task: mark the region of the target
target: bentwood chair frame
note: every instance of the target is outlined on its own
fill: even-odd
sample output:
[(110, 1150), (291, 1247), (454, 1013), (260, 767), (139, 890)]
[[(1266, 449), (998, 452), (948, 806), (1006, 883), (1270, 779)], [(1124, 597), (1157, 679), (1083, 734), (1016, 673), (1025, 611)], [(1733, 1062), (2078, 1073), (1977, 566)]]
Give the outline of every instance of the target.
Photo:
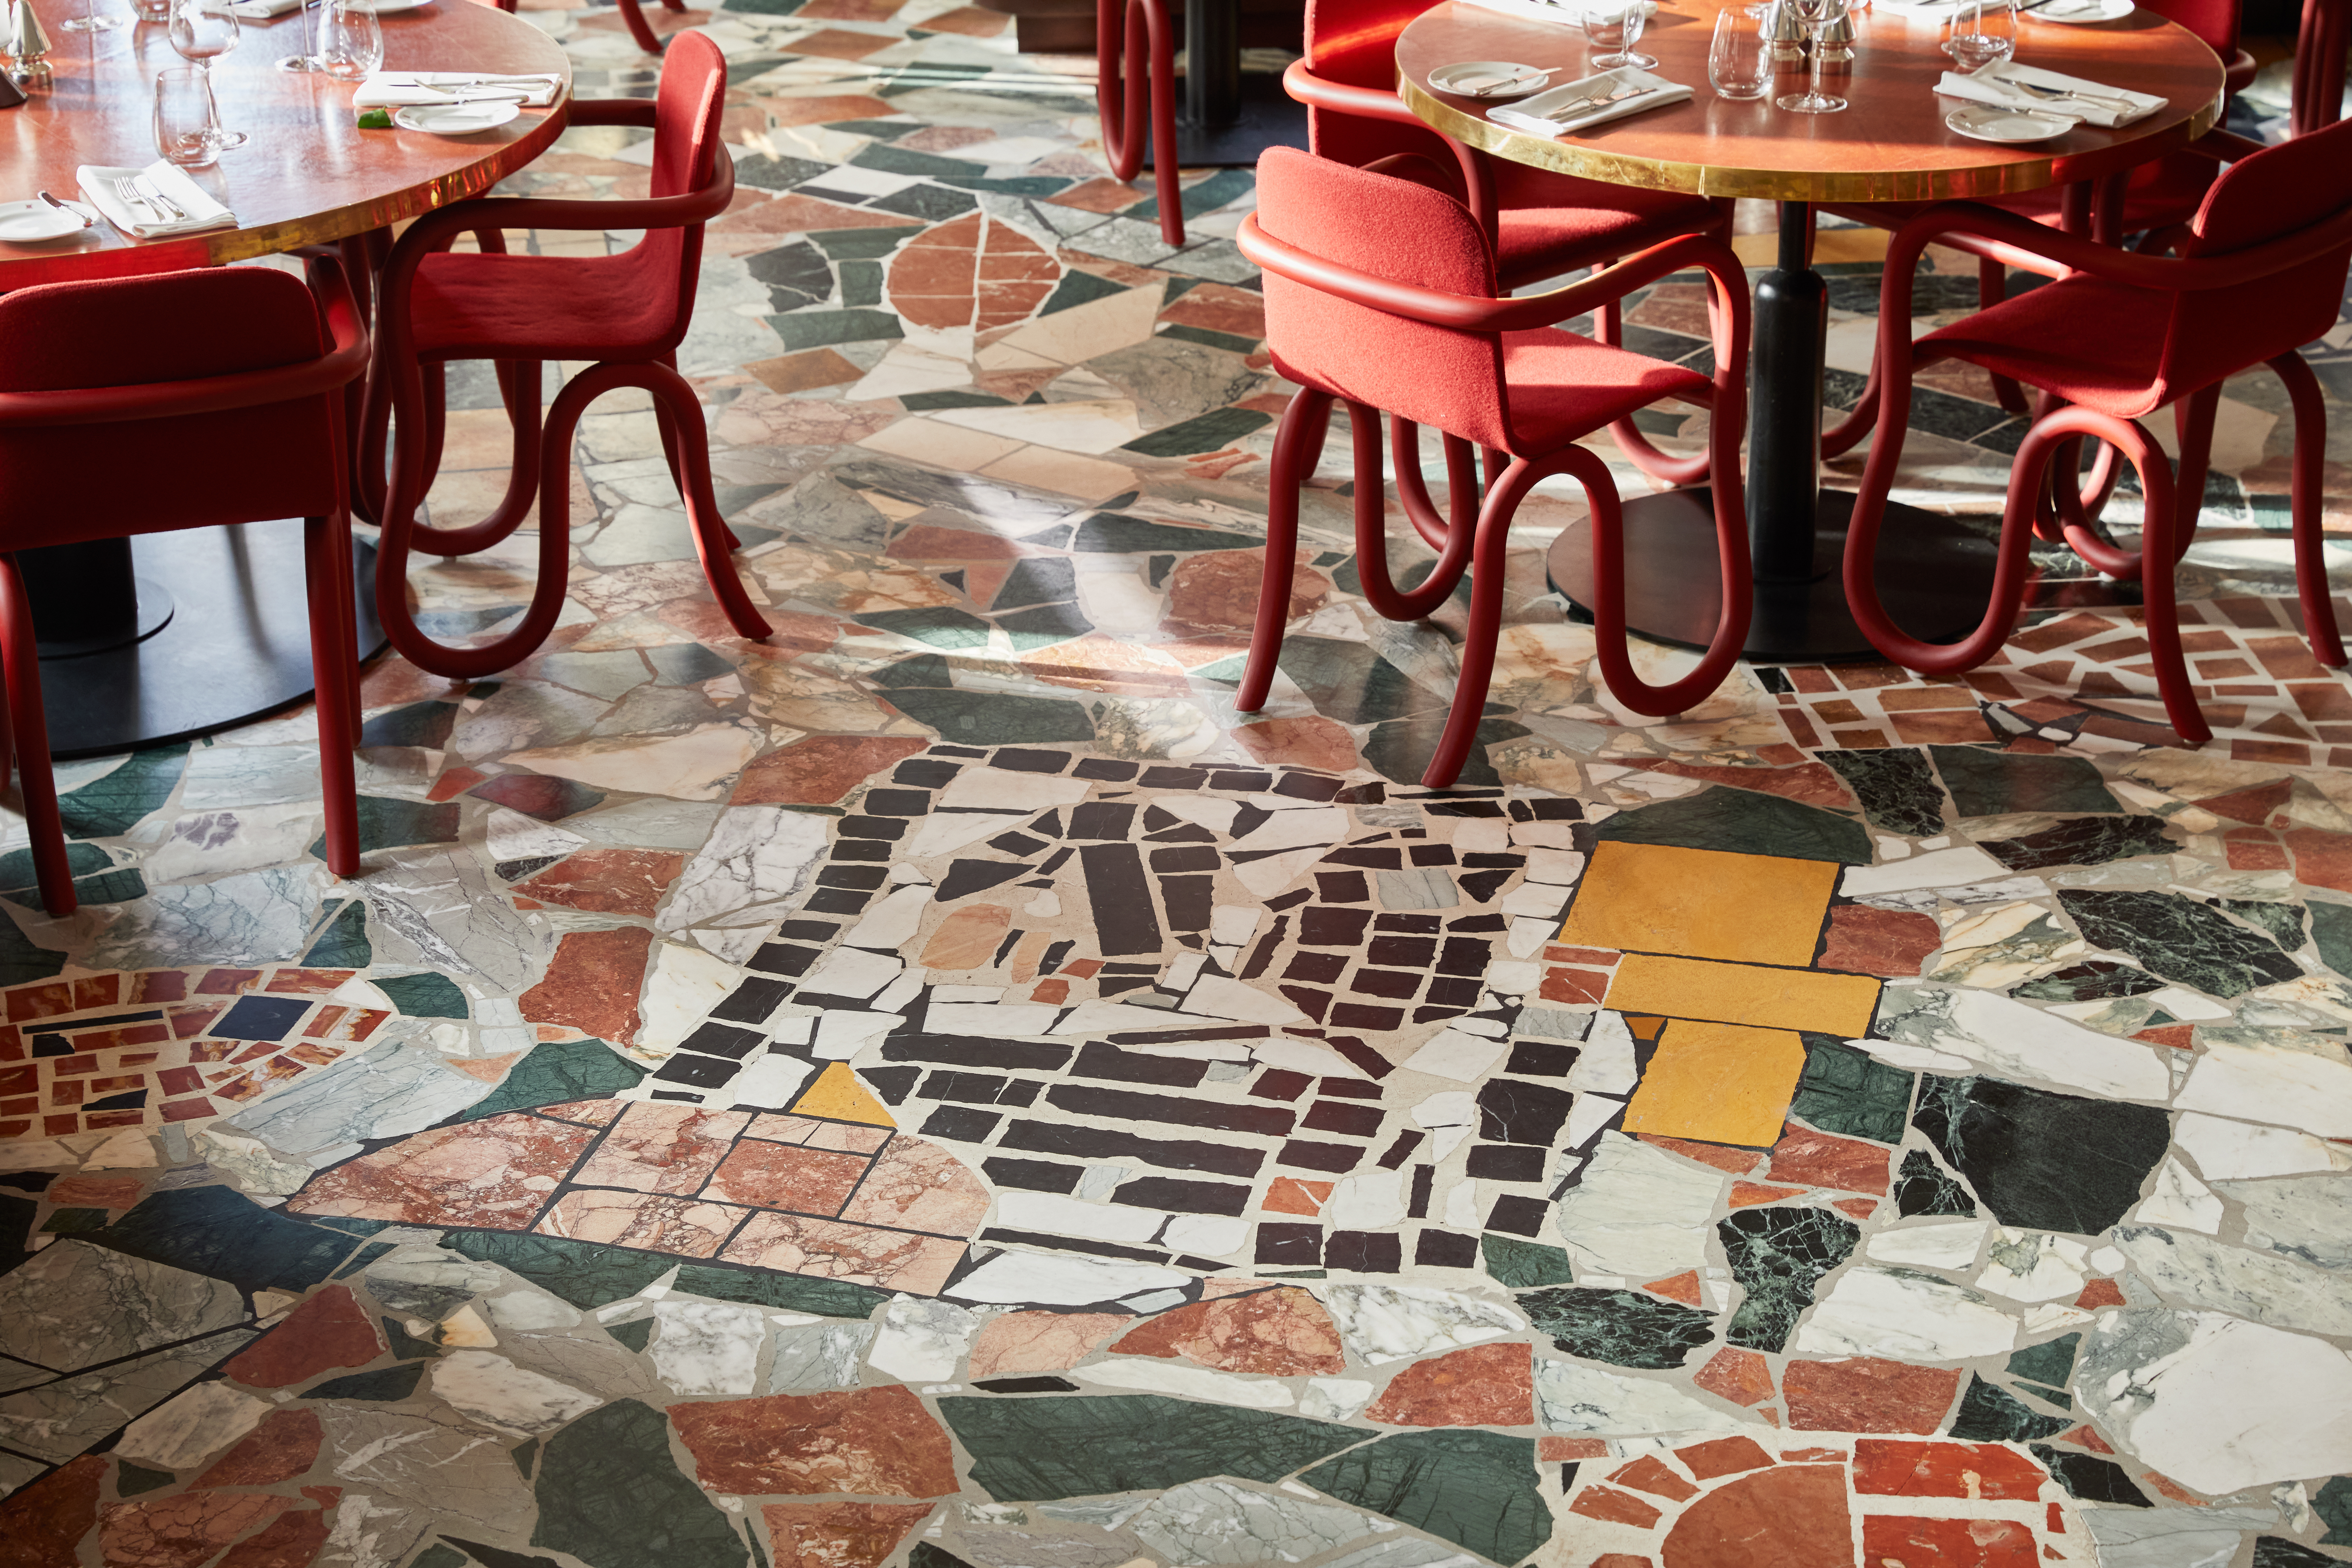
[(1097, 107), (1106, 157), (1117, 180), (1130, 183), (1141, 168), (1148, 123), (1161, 236), (1171, 247), (1185, 245), (1174, 112), (1173, 24), (1165, 0), (1097, 0)]

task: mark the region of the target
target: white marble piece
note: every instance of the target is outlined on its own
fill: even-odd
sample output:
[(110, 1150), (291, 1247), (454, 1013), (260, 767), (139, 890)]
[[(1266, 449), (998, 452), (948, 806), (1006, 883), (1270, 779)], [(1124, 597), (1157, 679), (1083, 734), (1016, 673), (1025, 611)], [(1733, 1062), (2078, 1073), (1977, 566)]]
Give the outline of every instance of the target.
[(1603, 1133), (1578, 1184), (1568, 1191), (1556, 1206), (1556, 1222), (1577, 1270), (1649, 1280), (1704, 1266), (1713, 1234), (1711, 1220), (1727, 1177), (1721, 1173), (1616, 1132)]
[(142, 858), (140, 868), (149, 885), (183, 883), (224, 873), (289, 865), (304, 858), (319, 835), (324, 814), (315, 801), (306, 804), (217, 809), (182, 816), (171, 823), (163, 842)]
[(772, 805), (731, 806), (721, 812), (709, 837), (684, 868), (656, 918), (656, 929), (667, 935), (703, 924), (739, 925), (753, 922), (750, 911), (788, 900), (807, 879), (809, 865), (824, 850), (830, 819)]
[(121, 1427), (177, 1392), (213, 1365), (234, 1355), (257, 1336), (248, 1330), (236, 1329), (0, 1396), (0, 1446), (58, 1465), (84, 1452), (100, 1437)]
[(316, 746), (198, 744), (190, 751), (177, 802), (180, 811), (194, 812), (317, 801), (319, 795), (318, 753)]
[(835, 1011), (826, 1013), (818, 1019), (813, 1038), (813, 1054), (819, 1061), (849, 1060), (869, 1041), (878, 1037), (904, 1021), (903, 1016), (894, 1013), (853, 1013)]
[(2167, 1477), (2206, 1495), (2223, 1496), (2249, 1488), (2352, 1470), (2352, 1355), (2318, 1339), (2225, 1315), (2147, 1309), (2107, 1312), (2087, 1333), (2073, 1386), (2084, 1410), (2116, 1446)]
[(2023, 1078), (2112, 1099), (2161, 1102), (2171, 1097), (2172, 1084), (2163, 1052), (2151, 1046), (2100, 1034), (2003, 995), (1986, 991), (1889, 985), (1881, 1010), (1878, 1030), (1892, 1039), (1960, 1057), (2006, 1078)]
[(491, 1298), (486, 1302), (494, 1324), (501, 1329), (521, 1331), (571, 1328), (582, 1322), (582, 1313), (562, 1300), (535, 1287), (526, 1286)]
[(247, 1194), (288, 1196), (299, 1191), (316, 1172), (309, 1161), (282, 1159), (257, 1139), (241, 1136), (221, 1123), (198, 1131), (193, 1141), (195, 1151), (215, 1170), (235, 1178)]
[(909, 1382), (939, 1381), (952, 1377), (982, 1321), (981, 1314), (945, 1302), (899, 1295), (885, 1308), (867, 1357), (868, 1365), (886, 1375)]
[(488, 1096), (496, 1086), (447, 1067), (436, 1052), (395, 1039), (308, 1072), (286, 1089), (224, 1121), (226, 1124), (249, 1134), (280, 1152), (299, 1155), (356, 1142), (398, 1136), (423, 1130)]
[(1326, 1044), (1276, 1034), (1265, 1039), (1247, 1042), (1247, 1053), (1267, 1067), (1302, 1072), (1317, 1077), (1367, 1079), (1369, 1076), (1361, 1068)]
[(1149, 1265), (1106, 1259), (1076, 1258), (1008, 1248), (992, 1257), (955, 1282), (951, 1293), (956, 1300), (988, 1304), (1029, 1304), (1044, 1306), (1082, 1306), (1112, 1301), (1142, 1290), (1184, 1289), (1196, 1277), (1192, 1274)]
[(1458, 1082), (1473, 1082), (1482, 1080), (1504, 1056), (1508, 1041), (1486, 1038), (1450, 1026), (1433, 1037), (1400, 1065), (1405, 1069)]
[(1275, 813), (1247, 834), (1231, 841), (1237, 850), (1249, 852), (1328, 846), (1344, 838), (1350, 829), (1346, 809), (1330, 805)]
[(1053, 1032), (1061, 1010), (1055, 1005), (1025, 1003), (934, 1003), (926, 1010), (927, 1027), (940, 1032), (997, 1038), (1018, 1038), (1043, 1037)]
[(773, 1334), (767, 1393), (794, 1393), (856, 1386), (859, 1381), (859, 1363), (878, 1329), (874, 1323), (830, 1322), (779, 1327)]
[(1959, 1360), (2012, 1351), (2018, 1337), (2018, 1321), (1978, 1294), (1932, 1276), (1904, 1270), (1854, 1266), (1832, 1279), (1797, 1332), (1791, 1349), (1807, 1355), (1868, 1356), (1914, 1362)]
[(1330, 1377), (1309, 1377), (1299, 1398), (1299, 1412), (1309, 1418), (1339, 1422), (1353, 1419), (1370, 1402), (1377, 1386), (1369, 1381)]
[(1467, 1138), (1479, 1119), (1475, 1097), (1467, 1091), (1447, 1091), (1425, 1097), (1412, 1108), (1411, 1114), (1415, 1123), (1432, 1133), (1430, 1159), (1442, 1163)]
[(571, 829), (597, 842), (635, 847), (699, 850), (707, 841), (722, 807), (718, 805), (648, 797), (604, 807), (566, 819)]
[(1874, 1261), (1889, 1265), (1960, 1270), (1971, 1267), (1990, 1228), (1990, 1222), (1979, 1220), (1955, 1220), (1902, 1226), (1872, 1234), (1864, 1243), (1864, 1255)]
[(1990, 1249), (1987, 1267), (1975, 1281), (1978, 1290), (2012, 1300), (2030, 1303), (2079, 1296), (2090, 1268), (2088, 1247), (2070, 1237), (2017, 1231), (2004, 1226), (1996, 1236)]
[(370, 1265), (361, 1279), (367, 1290), (387, 1308), (438, 1321), (478, 1295), (499, 1289), (507, 1279), (494, 1264), (465, 1258), (432, 1246), (403, 1246)]
[(656, 1304), (656, 1329), (647, 1348), (658, 1378), (680, 1394), (748, 1394), (757, 1391), (759, 1362), (770, 1328), (761, 1309), (740, 1304), (667, 1299)]
[(640, 1049), (658, 1053), (669, 1052), (702, 1024), (713, 1008), (739, 986), (744, 975), (738, 967), (704, 950), (676, 942), (655, 942), (639, 1005), (641, 1022), (635, 1043)]
[(923, 915), (932, 903), (932, 890), (927, 884), (898, 888), (871, 906), (841, 940), (845, 947), (871, 949), (895, 953), (919, 934)]
[(802, 989), (819, 994), (870, 999), (900, 976), (906, 967), (898, 956), (846, 946), (839, 948), (805, 975)]
[(72, 1166), (80, 1163), (78, 1154), (64, 1143), (52, 1140), (29, 1140), (19, 1142), (0, 1142), (0, 1172), (12, 1172), (58, 1166)]
[(2217, 1233), (2224, 1215), (2224, 1205), (2217, 1195), (2187, 1169), (2178, 1158), (2168, 1158), (2157, 1172), (2148, 1195), (2132, 1212), (2137, 1224), (2213, 1234)]
[(1297, 1563), (1372, 1534), (1396, 1531), (1395, 1523), (1342, 1507), (1244, 1487), (1228, 1480), (1206, 1480), (1176, 1487), (1155, 1497), (1126, 1522), (1129, 1532), (1172, 1561), (1192, 1564), (1240, 1564), (1275, 1561)]
[(1186, 994), (1185, 1011), (1215, 1018), (1280, 1026), (1310, 1023), (1303, 1013), (1277, 994), (1234, 979), (1213, 975), (1200, 979)]
[(156, 1468), (173, 1471), (192, 1466), (248, 1434), (272, 1407), (268, 1401), (255, 1397), (223, 1381), (198, 1383), (129, 1425), (114, 1451), (122, 1458)]
[(134, 1129), (126, 1129), (108, 1136), (83, 1159), (81, 1168), (85, 1171), (152, 1169), (160, 1163), (154, 1142), (146, 1132)]
[(1390, 1229), (1404, 1223), (1408, 1217), (1410, 1173), (1403, 1169), (1387, 1170), (1376, 1168), (1361, 1169), (1340, 1178), (1320, 1212), (1323, 1222), (1329, 1228), (1355, 1230)]
[(1671, 1381), (1611, 1373), (1590, 1363), (1559, 1360), (1539, 1355), (1535, 1358), (1534, 1383), (1540, 1422), (1551, 1431), (1594, 1436), (1636, 1436), (1735, 1431), (1757, 1424), (1748, 1415), (1695, 1398)]
[(554, 945), (554, 928), (542, 913), (519, 910), (470, 849), (450, 847), (425, 847), (386, 851), (370, 863), (383, 871), (357, 884), (370, 906), (369, 933), (377, 964), (408, 964), (457, 975), (476, 974), (497, 990), (512, 995), (541, 978)]
[(152, 887), (148, 897), (131, 902), (86, 907), (83, 916), (98, 929), (95, 938), (77, 954), (77, 962), (90, 969), (133, 969), (203, 963), (248, 963), (288, 961), (299, 956), (315, 920), (325, 877), (323, 868), (311, 864), (254, 871), (200, 883)]
[(2276, 1526), (2274, 1510), (2233, 1510), (2105, 1508), (2082, 1510), (2079, 1516), (2093, 1539), (2099, 1568), (2226, 1568), (2237, 1556), (2245, 1531)]
[(1179, 1395), (1223, 1405), (1259, 1409), (1286, 1409), (1294, 1405), (1294, 1394), (1285, 1384), (1270, 1379), (1244, 1377), (1156, 1359), (1116, 1358), (1068, 1370), (1063, 1375), (1085, 1383), (1101, 1386)]
[(1320, 858), (1320, 851), (1314, 847), (1269, 856), (1233, 867), (1233, 874), (1250, 892), (1262, 899), (1270, 899), (1286, 888)]
[(918, 859), (945, 854), (1024, 823), (1032, 813), (977, 813), (937, 812), (921, 819), (910, 839), (906, 841), (906, 853)]
[(2261, 1182), (2231, 1182), (2220, 1190), (2243, 1207), (2245, 1242), (2249, 1247), (2263, 1247), (2322, 1267), (2339, 1269), (2352, 1268), (2352, 1176), (2324, 1175)]
[(2352, 1060), (2344, 1059), (2342, 1042), (2335, 1042), (2335, 1058), (2244, 1038), (2235, 1040), (2206, 1039), (2176, 1102), (2179, 1109), (2285, 1125), (2327, 1139), (2352, 1139)]
[(1067, 805), (1086, 798), (1092, 787), (1088, 781), (1069, 777), (1053, 777), (981, 766), (965, 767), (936, 797), (934, 805), (937, 811), (977, 810), (1011, 812), (1033, 815), (1050, 806)]
[(1161, 1237), (1164, 1244), (1174, 1251), (1197, 1258), (1223, 1258), (1237, 1256), (1247, 1244), (1252, 1227), (1246, 1220), (1237, 1216), (1194, 1215), (1173, 1216)]
[(2175, 1141), (2208, 1182), (2352, 1170), (2352, 1151), (2303, 1132), (2189, 1112), (2176, 1118)]
[(1580, 1149), (1622, 1114), (1628, 1106), (1625, 1100), (1591, 1092), (1578, 1094), (1572, 1103), (1561, 1139), (1568, 1147)]
[(71, 1371), (221, 1330), (246, 1320), (244, 1302), (235, 1288), (223, 1281), (68, 1237), (57, 1240), (0, 1279), (0, 1352), (55, 1371)]
[[(467, 1417), (514, 1437), (523, 1437), (549, 1432), (604, 1403), (601, 1398), (520, 1367), (504, 1356), (479, 1349), (458, 1349), (432, 1363), (429, 1384), (434, 1394)], [(681, 1392), (744, 1392), (737, 1390), (688, 1390)]]
[(2285, 1257), (2231, 1247), (2208, 1237), (2147, 1226), (2122, 1226), (2116, 1232), (2116, 1243), (2136, 1268), (2167, 1299), (2189, 1307), (2219, 1310), (2279, 1328), (2334, 1335), (2352, 1335), (2352, 1296), (2340, 1279)]
[(789, 1105), (817, 1069), (789, 1056), (772, 1053), (755, 1058), (727, 1087), (735, 1104), (776, 1110)]
[(1130, 1245), (1148, 1244), (1168, 1218), (1164, 1213), (1129, 1205), (1091, 1203), (1065, 1194), (1006, 1190), (997, 1194), (995, 1225), (1008, 1228)]
[(1565, 1081), (1570, 1089), (1620, 1096), (1630, 1094), (1639, 1077), (1633, 1041), (1622, 1015), (1604, 1009), (1596, 1014), (1586, 1036), (1584, 1046)]
[[(374, 1403), (336, 1401), (315, 1406), (327, 1435), (322, 1455), (339, 1479), (388, 1511), (404, 1508), (422, 1516), (416, 1534), (428, 1523), (457, 1534), (469, 1524), (500, 1538), (521, 1533), (536, 1514), (530, 1489), (508, 1453), (509, 1440), (449, 1413), (394, 1410)], [(407, 1521), (397, 1518), (374, 1521), (383, 1545), (397, 1540)], [(387, 1560), (404, 1563), (407, 1545), (394, 1545)], [(352, 1491), (346, 1490), (338, 1519), (350, 1505)]]
[(1444, 1544), (1421, 1538), (1395, 1538), (1370, 1545), (1327, 1561), (1321, 1568), (1475, 1568), (1481, 1560), (1462, 1552), (1449, 1551)]
[(1469, 1345), (1526, 1330), (1526, 1321), (1506, 1305), (1478, 1296), (1425, 1287), (1354, 1284), (1328, 1287), (1321, 1294), (1352, 1359), (1376, 1365)]
[(1922, 854), (1887, 865), (1850, 868), (1841, 878), (1840, 892), (1847, 898), (1865, 901), (1881, 895), (1927, 889), (1940, 889), (2006, 876), (2006, 868), (1983, 850), (1968, 846)]
[(612, 739), (518, 751), (502, 759), (514, 766), (581, 783), (596, 789), (663, 795), (683, 800), (708, 801), (722, 797), (727, 782), (758, 753), (763, 740), (760, 732), (738, 722), (699, 725), (680, 734), (650, 739)]

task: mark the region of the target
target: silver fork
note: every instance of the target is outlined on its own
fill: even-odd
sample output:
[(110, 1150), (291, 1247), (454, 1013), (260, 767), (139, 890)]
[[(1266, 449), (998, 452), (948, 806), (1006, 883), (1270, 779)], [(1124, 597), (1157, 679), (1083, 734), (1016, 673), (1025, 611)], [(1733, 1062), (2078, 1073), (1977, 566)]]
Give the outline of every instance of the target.
[(139, 188), (151, 205), (163, 213), (172, 221), (185, 221), (189, 216), (182, 207), (163, 195), (150, 177), (142, 174), (133, 177), (134, 187)]
[(2000, 79), (2004, 84), (2020, 89), (2046, 101), (2072, 100), (2109, 106), (2119, 110), (2127, 110), (2138, 107), (2133, 100), (2118, 96), (2094, 93), (2073, 89), (2056, 89), (2011, 77)]
[(1605, 106), (1649, 92), (1653, 89), (1627, 84), (1603, 94), (1574, 100), (1548, 112), (1545, 118), (1555, 122), (1562, 121), (1570, 115), (1593, 108)]
[(112, 177), (109, 182), (119, 200), (128, 206), (145, 210), (160, 220), (163, 217), (163, 209), (135, 188), (131, 178), (126, 176)]

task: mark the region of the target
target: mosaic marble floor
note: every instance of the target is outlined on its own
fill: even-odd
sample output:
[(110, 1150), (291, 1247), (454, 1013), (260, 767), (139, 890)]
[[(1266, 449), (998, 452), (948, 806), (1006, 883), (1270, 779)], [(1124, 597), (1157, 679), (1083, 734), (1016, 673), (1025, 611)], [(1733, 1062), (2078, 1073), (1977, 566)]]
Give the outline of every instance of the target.
[[(711, 405), (720, 493), (775, 637), (733, 640), (707, 598), (646, 409), (613, 398), (583, 426), (571, 600), (547, 651), (501, 679), (453, 686), (392, 660), (369, 673), (361, 879), (324, 872), (309, 716), (59, 771), (84, 912), (44, 918), (18, 829), (0, 873), (0, 1566), (148, 1568), (1119, 1568), (1286, 1562), (1327, 1568), (2302, 1567), (2352, 1559), (2352, 685), (2308, 661), (2284, 597), (2285, 448), (2275, 383), (2231, 385), (2189, 583), (2190, 648), (2221, 739), (2198, 753), (2168, 747), (2134, 615), (2065, 580), (1999, 661), (1954, 684), (1881, 668), (1745, 669), (1699, 710), (1661, 722), (1626, 713), (1590, 677), (1591, 637), (1544, 588), (1539, 554), (1577, 503), (1542, 493), (1523, 510), (1491, 717), (1460, 789), (1416, 783), (1452, 692), (1454, 622), (1391, 626), (1361, 606), (1338, 470), (1311, 490), (1285, 671), (1263, 716), (1234, 711), (1279, 384), (1234, 230), (1252, 194), (1246, 171), (1194, 177), (1184, 250), (1161, 244), (1148, 195), (1103, 176), (1084, 61), (1016, 57), (1001, 16), (940, 0), (767, 0), (687, 16), (729, 50), (741, 195), (712, 230), (688, 369)], [(2018, 426), (1958, 373), (1922, 395), (1904, 496), (1979, 523), (1996, 510)], [(532, 544), (418, 574), (429, 626), (487, 634), (519, 613)], [(456, 378), (442, 521), (496, 497), (503, 429), (488, 379)], [(647, 146), (633, 131), (575, 132), (512, 189), (601, 196), (642, 189)], [(536, 9), (595, 92), (650, 80), (612, 10)], [(1834, 366), (1861, 368), (1881, 237), (1830, 231)], [(1633, 311), (1636, 347), (1698, 353), (1696, 294), (1668, 282)], [(2352, 325), (2312, 352), (2338, 404), (2352, 402)], [(1922, 299), (1964, 309), (1974, 267), (1943, 258)], [(629, 237), (514, 236), (542, 253)]]

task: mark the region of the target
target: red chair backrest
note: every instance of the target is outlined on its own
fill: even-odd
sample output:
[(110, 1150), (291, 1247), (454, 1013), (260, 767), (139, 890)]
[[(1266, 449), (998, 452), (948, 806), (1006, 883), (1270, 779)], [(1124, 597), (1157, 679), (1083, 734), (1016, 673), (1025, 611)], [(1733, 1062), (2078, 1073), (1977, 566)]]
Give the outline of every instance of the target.
[[(327, 396), (314, 396), (226, 411), (88, 424), (16, 426), (0, 417), (0, 550), (215, 524), (331, 513), (339, 505), (341, 461)], [(331, 351), (316, 299), (300, 279), (266, 268), (220, 268), (130, 278), (36, 285), (0, 297), (0, 394), (27, 394), (188, 382), (306, 363)]]
[[(1267, 341), (1277, 367), (1288, 377), (1495, 447), (1510, 445), (1499, 334), (1434, 326), (1382, 312), (1267, 272), (1264, 277)], [(1476, 224), (1461, 205), (1441, 192), (1288, 148), (1270, 148), (1258, 163), (1258, 223), (1271, 237), (1337, 264), (1387, 279), (1466, 296), (1493, 298), (1496, 291), (1492, 257)]]
[[(1396, 86), (1395, 42), (1404, 26), (1438, 0), (1308, 0), (1303, 34), (1308, 69), (1318, 76), (1349, 86), (1394, 92)], [(1414, 154), (1433, 158), (1441, 169), (1452, 169), (1454, 160), (1441, 138), (1433, 132), (1310, 106), (1307, 111), (1310, 149), (1320, 156), (1360, 167), (1393, 155)]]
[(2182, 26), (2209, 46), (2226, 66), (2239, 49), (2242, 9), (2241, 0), (2138, 0), (2142, 7)]
[[(656, 198), (688, 195), (709, 184), (723, 150), (722, 126), (727, 84), (726, 62), (718, 46), (700, 32), (676, 34), (666, 47), (657, 93), (650, 195)], [(671, 344), (683, 338), (692, 315), (703, 239), (702, 224), (648, 230), (642, 241), (621, 258), (643, 272), (645, 287), (675, 304)]]

